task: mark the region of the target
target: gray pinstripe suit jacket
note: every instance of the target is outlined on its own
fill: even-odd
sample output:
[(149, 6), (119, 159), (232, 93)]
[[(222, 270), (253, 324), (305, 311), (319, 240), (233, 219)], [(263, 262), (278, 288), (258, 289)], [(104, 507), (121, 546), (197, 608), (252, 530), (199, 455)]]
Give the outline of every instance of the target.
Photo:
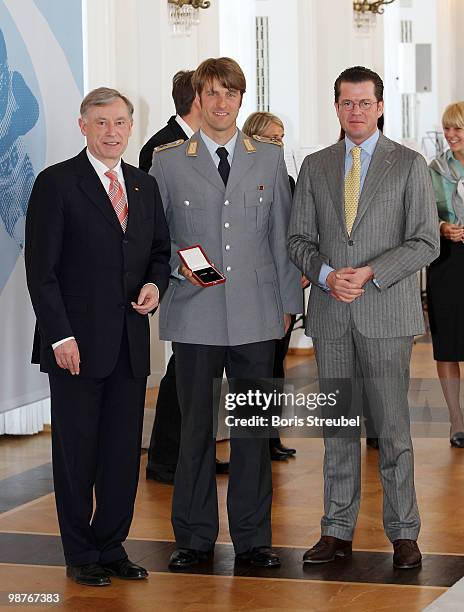
[[(345, 140), (305, 158), (297, 183), (289, 228), (288, 246), (291, 259), (313, 283), (309, 300), (306, 332), (308, 336), (330, 339), (338, 338), (346, 332), (351, 319), (361, 334), (373, 338), (386, 338), (417, 335), (423, 332), (424, 326), (418, 282), (416, 272), (436, 258), (439, 253), (439, 237), (438, 220), (432, 185), (425, 161), (421, 155), (380, 135), (363, 187), (351, 236), (347, 234), (344, 217), (344, 170)], [(323, 261), (336, 269), (347, 266), (360, 267), (368, 264), (373, 268), (379, 289), (371, 281), (365, 285), (365, 294), (349, 305), (336, 300), (318, 285), (320, 269)]]

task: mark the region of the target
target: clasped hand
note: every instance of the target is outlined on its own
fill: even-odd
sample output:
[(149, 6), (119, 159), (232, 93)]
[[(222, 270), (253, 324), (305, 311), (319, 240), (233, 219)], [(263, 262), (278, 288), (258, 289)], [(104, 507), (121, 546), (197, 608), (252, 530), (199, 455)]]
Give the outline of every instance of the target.
[(440, 232), (442, 236), (451, 241), (456, 242), (464, 241), (464, 227), (460, 225), (445, 222), (441, 224), (440, 228)]
[(363, 295), (365, 291), (363, 287), (366, 283), (374, 277), (373, 269), (369, 266), (365, 266), (360, 268), (347, 267), (331, 271), (327, 277), (326, 283), (330, 290), (330, 295), (337, 300), (346, 303), (351, 303), (356, 299)]

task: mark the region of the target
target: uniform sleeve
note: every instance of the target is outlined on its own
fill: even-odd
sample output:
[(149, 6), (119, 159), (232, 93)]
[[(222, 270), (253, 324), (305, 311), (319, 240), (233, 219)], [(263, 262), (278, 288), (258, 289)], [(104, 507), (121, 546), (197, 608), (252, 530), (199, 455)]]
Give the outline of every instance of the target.
[(171, 275), (178, 277), (177, 270), (181, 262), (177, 252), (181, 247), (173, 240), (172, 229), (174, 226), (172, 222), (172, 211), (169, 194), (159, 154), (155, 154), (153, 158), (153, 163), (150, 169), (149, 174), (154, 177), (158, 185), (168, 227), (171, 228), (171, 255), (170, 259)]
[(287, 247), (287, 233), (292, 203), (289, 179), (283, 156), (283, 151), (281, 149), (274, 187), (273, 204), (271, 210), (271, 247), (276, 267), (283, 308), (285, 313), (296, 314), (303, 312), (303, 294), (300, 282), (301, 275), (290, 259)]

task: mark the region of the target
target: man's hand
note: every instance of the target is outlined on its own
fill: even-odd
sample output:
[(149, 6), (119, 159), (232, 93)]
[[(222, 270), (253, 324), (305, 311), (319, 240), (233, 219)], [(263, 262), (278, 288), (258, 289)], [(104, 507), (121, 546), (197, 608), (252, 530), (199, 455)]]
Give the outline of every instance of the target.
[(285, 335), (286, 335), (290, 327), (291, 323), (291, 314), (285, 313), (284, 314), (284, 323)]
[(301, 278), (301, 288), (303, 289), (307, 288), (310, 284), (310, 282), (308, 278), (304, 275), (302, 275)]
[(364, 293), (362, 286), (354, 275), (359, 269), (348, 267), (332, 271), (327, 275), (326, 283), (330, 290), (330, 294), (336, 299), (345, 303), (350, 303), (359, 297)]
[(365, 266), (360, 268), (344, 268), (330, 272), (327, 278), (327, 284), (331, 290), (331, 295), (340, 302), (350, 303), (362, 295), (364, 292), (363, 286), (374, 277), (374, 272), (370, 266)]
[(60, 368), (69, 370), (72, 375), (78, 375), (80, 372), (80, 356), (77, 343), (75, 339), (71, 339), (64, 342), (54, 349), (54, 353), (57, 364)]
[(366, 283), (374, 278), (374, 272), (370, 266), (365, 266), (360, 268), (355, 268), (353, 273), (350, 277), (350, 282), (354, 283), (362, 288)]
[(445, 222), (441, 224), (440, 229), (440, 234), (444, 237), (454, 242), (464, 241), (464, 228), (458, 225)]
[(192, 271), (184, 265), (182, 263), (179, 267), (178, 272), (186, 278), (191, 284), (195, 286), (202, 287), (201, 283), (194, 277)]
[(159, 292), (157, 287), (151, 284), (143, 285), (138, 297), (137, 303), (131, 302), (132, 307), (141, 315), (146, 315), (157, 307), (159, 303)]

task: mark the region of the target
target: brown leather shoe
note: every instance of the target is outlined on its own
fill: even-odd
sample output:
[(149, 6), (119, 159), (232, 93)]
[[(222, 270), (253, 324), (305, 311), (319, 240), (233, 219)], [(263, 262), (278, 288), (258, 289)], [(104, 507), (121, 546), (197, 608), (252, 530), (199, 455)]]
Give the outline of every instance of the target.
[(398, 539), (393, 542), (394, 553), (393, 558), (393, 567), (397, 569), (409, 569), (416, 568), (421, 566), (422, 558), (421, 553), (416, 542), (416, 541), (408, 539)]
[(303, 559), (303, 563), (326, 563), (332, 561), (337, 557), (344, 557), (352, 555), (352, 542), (344, 540), (331, 536), (323, 535), (315, 546), (305, 552)]

